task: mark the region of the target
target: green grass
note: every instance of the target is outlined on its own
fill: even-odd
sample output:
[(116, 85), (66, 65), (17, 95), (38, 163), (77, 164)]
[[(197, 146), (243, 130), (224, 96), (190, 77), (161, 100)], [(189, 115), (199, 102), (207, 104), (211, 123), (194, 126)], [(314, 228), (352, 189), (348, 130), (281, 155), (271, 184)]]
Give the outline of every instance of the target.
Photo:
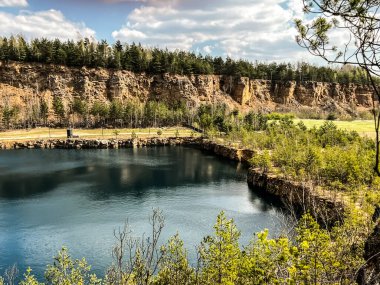
[[(41, 128), (35, 128), (37, 129), (24, 130), (13, 130), (2, 132), (0, 132), (0, 140), (20, 140), (37, 139), (60, 138), (66, 138), (66, 129), (55, 129)], [(372, 138), (375, 137), (374, 124), (372, 120), (356, 120), (352, 121), (333, 121), (337, 126), (338, 128), (350, 131), (357, 131), (360, 135), (367, 136)], [(114, 129), (74, 129), (74, 135), (77, 135), (81, 138), (115, 138)], [(132, 131), (136, 133), (138, 137), (157, 137), (158, 128), (147, 128), (135, 129), (124, 128), (120, 129), (115, 129), (119, 131), (118, 138), (131, 138)], [(191, 136), (192, 130), (180, 127), (176, 128), (173, 127), (169, 128), (162, 128), (162, 137), (175, 137), (176, 136), (177, 129), (181, 137)], [(315, 127), (320, 127), (326, 120), (302, 119), (293, 119), (296, 124), (302, 120), (308, 129)], [(194, 135), (198, 135), (196, 132)]]
[[(152, 128), (130, 129), (122, 128), (124, 129), (74, 129), (72, 134), (79, 136), (79, 138), (94, 138), (92, 139), (100, 138), (98, 139), (107, 138), (115, 138), (115, 130), (119, 131), (118, 138), (131, 138), (132, 132), (135, 132), (139, 138), (144, 137), (158, 137), (157, 131), (160, 129), (156, 128)], [(22, 140), (37, 139), (60, 138), (66, 138), (66, 129), (57, 129), (39, 128), (34, 129), (26, 130), (13, 130), (2, 132), (0, 132), (0, 140)], [(192, 135), (192, 132), (195, 136), (199, 135), (195, 132), (194, 134), (190, 129), (180, 127), (176, 128), (172, 127), (170, 128), (162, 128), (162, 133), (161, 137), (175, 137), (178, 129), (179, 136), (184, 137)]]
[[(333, 121), (333, 122), (338, 128), (347, 130), (348, 131), (356, 131), (361, 135), (371, 137), (375, 137), (374, 122), (371, 120), (354, 120), (352, 121)], [(325, 120), (303, 119), (296, 119), (293, 121), (297, 124), (300, 120), (301, 121), (305, 124), (308, 129), (314, 127), (319, 127), (324, 124)]]

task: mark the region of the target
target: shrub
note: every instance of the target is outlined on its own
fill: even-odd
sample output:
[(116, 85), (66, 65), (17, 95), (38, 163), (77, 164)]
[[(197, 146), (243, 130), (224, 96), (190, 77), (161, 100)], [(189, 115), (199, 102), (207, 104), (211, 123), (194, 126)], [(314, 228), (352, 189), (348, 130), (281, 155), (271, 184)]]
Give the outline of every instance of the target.
[(338, 119), (337, 115), (334, 113), (329, 113), (326, 119), (326, 120), (333, 121)]
[(257, 154), (256, 154), (251, 158), (250, 162), (252, 166), (260, 168), (260, 170), (264, 173), (268, 173), (266, 172), (270, 171), (272, 164), (271, 158), (268, 150), (266, 150), (261, 153)]

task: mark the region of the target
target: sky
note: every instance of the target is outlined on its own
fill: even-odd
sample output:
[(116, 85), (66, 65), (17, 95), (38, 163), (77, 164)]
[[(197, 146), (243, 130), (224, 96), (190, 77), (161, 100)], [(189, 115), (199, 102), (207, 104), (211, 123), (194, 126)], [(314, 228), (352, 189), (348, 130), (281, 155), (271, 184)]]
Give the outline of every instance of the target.
[(0, 36), (7, 36), (20, 34), (29, 39), (37, 37), (68, 39), (76, 39), (87, 37), (97, 40), (105, 39), (111, 44), (118, 40), (129, 43), (139, 42), (146, 46), (173, 49), (189, 50), (207, 55), (247, 59), (251, 61), (261, 61), (294, 62), (302, 60), (311, 62), (315, 60), (307, 51), (299, 47), (295, 41), (296, 31), (293, 24), (293, 18), (303, 18), (302, 0), (143, 0), (0, 0)]

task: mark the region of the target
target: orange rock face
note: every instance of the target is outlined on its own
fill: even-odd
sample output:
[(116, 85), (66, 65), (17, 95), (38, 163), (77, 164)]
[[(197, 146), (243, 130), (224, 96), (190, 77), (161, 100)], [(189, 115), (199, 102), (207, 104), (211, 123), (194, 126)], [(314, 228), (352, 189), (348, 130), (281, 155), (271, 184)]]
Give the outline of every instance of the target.
[(224, 103), (230, 107), (245, 111), (253, 109), (265, 112), (279, 110), (285, 108), (290, 111), (304, 108), (309, 109), (317, 109), (342, 113), (352, 113), (359, 108), (368, 110), (371, 106), (371, 99), (372, 93), (370, 87), (352, 84), (342, 85), (336, 83), (283, 81), (253, 80), (249, 78), (213, 75), (194, 75), (190, 76), (166, 74), (156, 75), (136, 74), (132, 72), (97, 68), (72, 68), (61, 66), (12, 62), (8, 63), (0, 62), (0, 108), (6, 104), (17, 105), (24, 110), (35, 101), (43, 98), (52, 109), (52, 101), (54, 96), (60, 96), (67, 107), (75, 98), (81, 98), (91, 104), (95, 101), (108, 103), (114, 99), (125, 101), (130, 100), (136, 100), (143, 102), (150, 100), (159, 100), (171, 104), (180, 101), (184, 101), (192, 105)]

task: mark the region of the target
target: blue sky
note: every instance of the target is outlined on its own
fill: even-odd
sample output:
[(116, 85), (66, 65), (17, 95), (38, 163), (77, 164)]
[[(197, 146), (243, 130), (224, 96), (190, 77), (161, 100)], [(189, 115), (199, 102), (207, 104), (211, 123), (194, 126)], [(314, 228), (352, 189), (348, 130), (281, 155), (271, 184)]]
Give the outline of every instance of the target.
[[(125, 22), (128, 14), (132, 12), (137, 6), (136, 3), (127, 3), (123, 2), (115, 3), (108, 3), (103, 1), (91, 0), (78, 1), (74, 0), (28, 0), (28, 7), (25, 9), (36, 12), (53, 9), (59, 11), (61, 11), (68, 21), (77, 22), (83, 22), (88, 27), (96, 31), (96, 35), (98, 39), (106, 39), (110, 42), (115, 41), (112, 37), (111, 32), (120, 28)], [(14, 13), (18, 13), (18, 8), (12, 9)]]
[(21, 34), (28, 38), (41, 37), (67, 39), (77, 39), (83, 37), (89, 37), (95, 40), (105, 39), (110, 43), (120, 40), (124, 42), (140, 42), (144, 45), (172, 49), (192, 50), (204, 54), (217, 55), (263, 61), (283, 61), (314, 60), (306, 51), (297, 46), (294, 39), (296, 33), (291, 19), (303, 17), (302, 10), (302, 0), (267, 0), (263, 1), (255, 0), (0, 0), (0, 36), (5, 36)]

